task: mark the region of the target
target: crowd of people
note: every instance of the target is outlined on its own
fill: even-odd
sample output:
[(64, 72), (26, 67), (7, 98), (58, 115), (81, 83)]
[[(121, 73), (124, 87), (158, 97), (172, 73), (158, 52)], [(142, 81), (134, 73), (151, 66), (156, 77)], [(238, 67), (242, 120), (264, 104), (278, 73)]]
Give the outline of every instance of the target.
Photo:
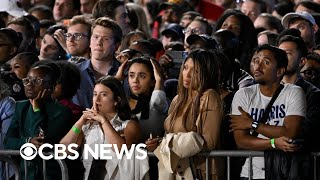
[[(70, 179), (203, 179), (207, 176), (214, 180), (224, 180), (227, 176), (226, 158), (209, 158), (210, 174), (206, 174), (206, 160), (196, 155), (202, 151), (223, 150), (247, 150), (264, 151), (264, 157), (254, 157), (251, 164), (248, 158), (231, 158), (230, 174), (232, 180), (246, 180), (250, 178), (257, 180), (311, 179), (314, 175), (310, 153), (320, 151), (320, 142), (316, 140), (320, 126), (320, 30), (320, 0), (314, 0), (132, 0), (3, 0), (0, 5), (0, 149), (19, 150), (24, 143), (31, 143), (38, 148), (44, 143), (69, 145), (77, 143), (80, 157), (74, 160), (66, 160)], [(85, 144), (93, 148), (98, 144), (115, 144), (120, 147), (144, 142), (146, 151), (154, 152), (156, 156), (135, 162), (129, 159), (105, 159), (81, 156)], [(21, 168), (21, 177), (32, 180), (43, 179), (43, 161), (39, 156), (30, 161), (15, 159)], [(49, 160), (46, 166), (46, 179), (60, 179), (61, 175), (57, 161)], [(5, 178), (5, 166), (0, 162), (0, 180)], [(13, 171), (9, 167), (9, 177), (14, 178)], [(115, 149), (110, 149), (114, 158)], [(252, 164), (252, 171), (247, 170)]]

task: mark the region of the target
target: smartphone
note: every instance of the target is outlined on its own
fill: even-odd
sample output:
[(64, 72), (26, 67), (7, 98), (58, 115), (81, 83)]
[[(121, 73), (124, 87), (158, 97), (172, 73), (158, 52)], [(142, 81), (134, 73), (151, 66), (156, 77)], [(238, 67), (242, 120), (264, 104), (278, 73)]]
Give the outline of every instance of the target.
[(295, 139), (291, 141), (291, 145), (292, 144), (302, 145), (304, 143), (304, 139)]
[(170, 56), (172, 58), (174, 65), (173, 69), (174, 68), (180, 68), (181, 65), (188, 55), (188, 52), (184, 51), (166, 51), (166, 54)]

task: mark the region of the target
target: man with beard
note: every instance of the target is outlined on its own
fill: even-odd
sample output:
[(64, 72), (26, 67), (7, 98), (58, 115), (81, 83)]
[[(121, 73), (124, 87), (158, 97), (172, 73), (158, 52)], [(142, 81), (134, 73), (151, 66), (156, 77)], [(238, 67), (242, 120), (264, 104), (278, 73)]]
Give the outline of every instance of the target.
[(304, 91), (306, 96), (307, 106), (307, 115), (305, 120), (303, 124), (303, 134), (305, 141), (305, 147), (309, 150), (316, 151), (320, 150), (320, 143), (312, 140), (317, 135), (320, 128), (320, 123), (318, 119), (320, 115), (320, 90), (314, 86), (310, 83), (304, 80), (300, 74), (300, 70), (303, 66), (305, 64), (308, 51), (305, 43), (301, 37), (289, 35), (285, 35), (279, 39), (279, 48), (283, 50), (287, 53), (288, 59), (288, 65), (287, 70), (284, 76), (282, 82), (287, 83), (294, 84), (301, 87)]
[[(266, 44), (257, 48), (251, 61), (254, 78), (257, 84), (238, 90), (235, 95), (232, 104), (231, 123), (230, 128), (234, 133), (235, 141), (239, 149), (255, 150), (259, 151), (266, 150), (278, 149), (282, 152), (294, 152), (298, 150), (298, 146), (291, 143), (298, 135), (302, 123), (306, 114), (305, 96), (301, 88), (291, 84), (281, 85), (281, 81), (285, 73), (288, 64), (288, 60), (284, 51), (276, 47)], [(248, 173), (249, 163), (249, 157), (246, 161), (242, 168), (241, 177), (246, 180), (250, 175), (254, 179), (268, 179), (269, 174), (265, 173), (265, 165), (263, 157), (254, 157), (252, 160), (253, 175)], [(272, 97), (279, 93), (272, 105), (270, 109), (270, 113), (265, 114), (266, 108), (269, 104)]]

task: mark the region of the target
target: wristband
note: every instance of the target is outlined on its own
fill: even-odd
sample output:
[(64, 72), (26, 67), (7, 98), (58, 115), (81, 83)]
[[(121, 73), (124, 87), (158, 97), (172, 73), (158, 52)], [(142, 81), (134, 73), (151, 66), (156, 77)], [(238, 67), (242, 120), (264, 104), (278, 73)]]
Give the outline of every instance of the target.
[(74, 126), (72, 127), (72, 131), (76, 133), (76, 134), (80, 134), (81, 130)]
[(269, 140), (271, 141), (270, 142), (273, 149), (275, 149), (276, 148), (275, 143), (275, 139), (273, 138)]
[(257, 130), (259, 126), (259, 122), (257, 121), (253, 121), (251, 124), (250, 134), (251, 134), (255, 133), (253, 132)]
[(35, 110), (34, 108), (34, 112), (40, 112), (40, 108), (36, 108)]
[(26, 143), (30, 143), (30, 142), (32, 138), (33, 137), (30, 137), (26, 139)]

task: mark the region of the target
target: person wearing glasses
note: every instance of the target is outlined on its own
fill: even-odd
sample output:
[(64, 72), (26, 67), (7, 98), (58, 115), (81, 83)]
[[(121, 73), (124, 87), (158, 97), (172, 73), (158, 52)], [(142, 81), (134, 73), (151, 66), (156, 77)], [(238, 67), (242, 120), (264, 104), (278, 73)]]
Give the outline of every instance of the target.
[(189, 43), (188, 45), (187, 39), (190, 35), (195, 34), (199, 35), (201, 34), (205, 34), (209, 36), (211, 36), (213, 31), (213, 27), (212, 26), (205, 18), (198, 16), (191, 22), (187, 28), (183, 30), (183, 32), (185, 35), (184, 40), (184, 44), (187, 50), (189, 47)]
[[(282, 82), (287, 83), (294, 84), (302, 88), (306, 96), (307, 104), (307, 111), (305, 121), (303, 121), (303, 128), (302, 135), (305, 141), (304, 146), (307, 150), (316, 151), (320, 150), (320, 143), (314, 141), (315, 134), (317, 135), (320, 128), (320, 124), (318, 118), (320, 115), (320, 90), (314, 86), (310, 83), (304, 80), (300, 74), (300, 69), (305, 63), (308, 51), (306, 43), (303, 40), (301, 36), (298, 35), (300, 34), (299, 30), (293, 29), (284, 31), (284, 35), (280, 38), (278, 47), (286, 52), (288, 57), (288, 64), (287, 68), (286, 73), (283, 78)], [(296, 32), (298, 36), (286, 35), (285, 36), (286, 32)]]
[(90, 39), (91, 59), (87, 61), (82, 61), (81, 63), (77, 63), (80, 69), (81, 73), (81, 80), (80, 87), (76, 95), (74, 96), (72, 102), (84, 108), (92, 108), (92, 98), (95, 81), (103, 76), (110, 75), (115, 75), (120, 65), (120, 64), (115, 57), (115, 53), (120, 45), (122, 38), (122, 31), (120, 26), (113, 20), (107, 17), (102, 17), (97, 19), (96, 19), (92, 25), (92, 34)]
[(305, 80), (311, 83), (315, 86), (319, 88), (320, 88), (320, 55), (314, 52), (313, 53), (309, 53), (307, 57), (304, 65), (300, 71), (300, 74), (304, 79)]
[[(45, 64), (40, 64), (36, 63), (30, 70), (27, 75), (27, 77), (22, 80), (25, 87), (25, 94), (29, 100), (20, 101), (16, 103), (16, 109), (12, 119), (12, 121), (5, 138), (4, 143), (6, 149), (19, 150), (24, 143), (31, 143), (38, 149), (43, 143), (56, 144), (64, 137), (72, 126), (72, 113), (70, 109), (64, 106), (50, 96), (60, 75), (60, 69), (55, 63)], [(27, 168), (28, 174), (25, 178), (24, 160), (20, 162), (20, 167), (22, 179), (28, 179), (30, 180), (43, 178), (42, 175), (42, 164), (43, 160), (39, 157), (36, 158), (27, 162)], [(58, 163), (54, 160), (48, 160), (46, 166), (46, 179), (61, 179), (61, 172)]]
[(75, 57), (83, 57), (87, 59), (90, 59), (90, 42), (91, 30), (92, 20), (88, 18), (83, 15), (77, 15), (79, 16), (74, 16), (70, 21), (68, 28), (67, 33), (65, 33), (60, 29), (58, 30), (54, 33), (57, 39), (60, 44), (68, 54), (67, 55), (68, 58)]

